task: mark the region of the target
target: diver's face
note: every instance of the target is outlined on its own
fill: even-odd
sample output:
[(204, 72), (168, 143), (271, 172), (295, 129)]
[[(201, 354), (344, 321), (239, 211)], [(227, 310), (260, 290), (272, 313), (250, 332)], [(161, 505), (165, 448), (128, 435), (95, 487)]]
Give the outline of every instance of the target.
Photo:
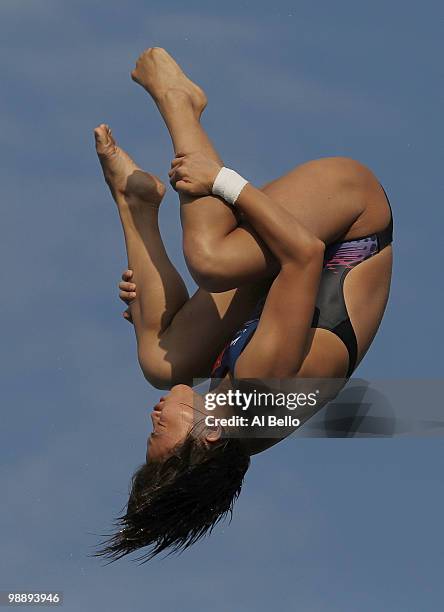
[(196, 396), (191, 387), (184, 385), (175, 385), (167, 395), (163, 396), (155, 406), (151, 415), (153, 430), (147, 441), (147, 446), (146, 461), (160, 461), (167, 458), (175, 446), (183, 442), (195, 423), (195, 412), (193, 405)]

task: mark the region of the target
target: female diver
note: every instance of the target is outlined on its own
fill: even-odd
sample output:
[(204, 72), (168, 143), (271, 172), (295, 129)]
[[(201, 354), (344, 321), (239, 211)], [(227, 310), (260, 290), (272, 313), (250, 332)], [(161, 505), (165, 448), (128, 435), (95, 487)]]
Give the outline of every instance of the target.
[(145, 377), (154, 387), (171, 390), (159, 400), (152, 413), (153, 431), (147, 443), (146, 462), (134, 474), (127, 509), (118, 520), (119, 528), (97, 553), (113, 560), (144, 547), (145, 551), (139, 559), (146, 560), (163, 551), (182, 551), (210, 531), (218, 521), (231, 512), (252, 456), (280, 440), (256, 441), (225, 435), (222, 428), (203, 425), (202, 404), (191, 387), (195, 379), (212, 377), (224, 381), (248, 379), (348, 379), (369, 348), (383, 316), (389, 293), (392, 262), (392, 216), (386, 193), (373, 173), (358, 161), (342, 157), (323, 158), (304, 163), (259, 189), (225, 168), (199, 121), (208, 101), (202, 89), (192, 82), (164, 49), (152, 47), (141, 54), (131, 77), (152, 96), (170, 133), (176, 156), (169, 172), (171, 184), (179, 194), (184, 254), (190, 271), (199, 288), (191, 297), (164, 249), (158, 226), (158, 210), (166, 189), (159, 178), (142, 170), (115, 142), (109, 128), (103, 124), (95, 129), (96, 148), (105, 178), (116, 203), (124, 231), (129, 270), (123, 273), (119, 296), (130, 305), (125, 315), (135, 326), (139, 364)]

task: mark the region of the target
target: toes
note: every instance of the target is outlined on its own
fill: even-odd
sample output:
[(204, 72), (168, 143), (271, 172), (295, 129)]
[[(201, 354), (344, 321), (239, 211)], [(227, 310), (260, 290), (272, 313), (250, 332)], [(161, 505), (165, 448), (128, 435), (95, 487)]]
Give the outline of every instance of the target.
[(94, 134), (96, 142), (96, 146), (99, 153), (110, 153), (114, 151), (116, 147), (116, 144), (112, 134), (111, 130), (107, 124), (101, 124), (94, 129)]
[(111, 130), (107, 124), (102, 123), (94, 129), (94, 133), (96, 140), (105, 142), (108, 138), (112, 138), (112, 134)]
[(106, 129), (103, 123), (101, 125), (95, 128), (94, 130), (94, 134), (96, 143), (96, 147), (102, 147), (106, 145)]

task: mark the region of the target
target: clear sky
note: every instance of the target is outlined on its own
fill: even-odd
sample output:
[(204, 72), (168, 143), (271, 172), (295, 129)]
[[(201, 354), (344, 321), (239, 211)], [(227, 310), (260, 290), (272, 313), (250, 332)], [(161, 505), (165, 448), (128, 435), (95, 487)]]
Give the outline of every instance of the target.
[[(166, 179), (172, 152), (166, 131), (151, 100), (128, 78), (136, 57), (147, 46), (164, 46), (206, 91), (210, 101), (203, 122), (227, 164), (258, 185), (307, 160), (328, 155), (348, 155), (369, 165), (387, 189), (395, 215), (395, 264), (391, 299), (382, 327), (357, 375), (369, 379), (422, 379), (443, 377), (442, 303), (443, 161), (443, 3), (436, 1), (270, 1), (190, 2), (3, 0), (0, 5), (1, 53), (0, 137), (2, 141), (2, 288), (1, 556), (0, 589), (64, 590), (66, 612), (170, 610), (267, 611), (271, 608), (309, 612), (439, 611), (443, 600), (443, 439), (292, 439), (255, 458), (231, 522), (182, 556), (139, 566), (127, 560), (106, 568), (86, 555), (126, 502), (130, 475), (143, 460), (149, 409), (160, 395), (145, 382), (137, 364), (133, 330), (122, 318), (116, 287), (127, 260), (115, 207), (103, 183), (93, 147), (92, 128), (103, 120), (111, 125), (117, 138), (141, 165)], [(161, 225), (169, 253), (192, 289), (180, 249), (177, 195), (170, 189), (162, 206)]]

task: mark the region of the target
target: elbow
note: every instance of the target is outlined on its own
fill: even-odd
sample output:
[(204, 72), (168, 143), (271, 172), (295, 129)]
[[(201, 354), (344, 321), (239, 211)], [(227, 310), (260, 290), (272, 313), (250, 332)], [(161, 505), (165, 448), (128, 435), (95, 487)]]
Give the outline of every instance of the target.
[(325, 250), (326, 246), (324, 242), (316, 237), (314, 236), (309, 239), (308, 243), (305, 247), (304, 254), (306, 258), (310, 261), (318, 261), (319, 259), (323, 260), (325, 254)]
[(283, 266), (288, 264), (293, 265), (295, 264), (299, 267), (305, 267), (315, 265), (323, 261), (325, 252), (325, 243), (316, 237), (314, 236), (307, 236), (302, 240), (300, 240), (289, 249), (286, 257), (282, 262)]

